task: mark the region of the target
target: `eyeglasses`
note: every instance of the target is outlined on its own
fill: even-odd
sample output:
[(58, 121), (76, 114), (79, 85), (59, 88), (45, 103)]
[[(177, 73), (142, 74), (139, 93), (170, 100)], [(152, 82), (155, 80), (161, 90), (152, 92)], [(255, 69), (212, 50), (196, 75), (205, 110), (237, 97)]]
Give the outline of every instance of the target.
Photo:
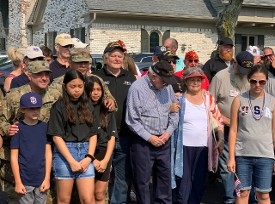
[(265, 58), (271, 57), (273, 54), (268, 54), (270, 55), (264, 55)]
[(200, 61), (198, 59), (190, 59), (188, 60), (189, 62), (190, 63), (194, 62), (197, 63)]
[(259, 81), (254, 79), (250, 79), (249, 82), (251, 85), (256, 85), (257, 83), (262, 86), (264, 86), (265, 85), (267, 81), (265, 80), (259, 80)]

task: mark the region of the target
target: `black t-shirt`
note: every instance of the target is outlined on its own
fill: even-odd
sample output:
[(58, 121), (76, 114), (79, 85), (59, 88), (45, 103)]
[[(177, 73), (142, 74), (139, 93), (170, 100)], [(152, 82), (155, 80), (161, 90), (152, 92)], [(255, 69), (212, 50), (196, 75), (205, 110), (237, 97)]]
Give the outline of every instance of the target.
[[(111, 136), (115, 136), (116, 138), (118, 137), (117, 133), (116, 120), (114, 112), (110, 112), (108, 113), (107, 114), (107, 126), (106, 128), (100, 127), (100, 129), (98, 131), (97, 143), (97, 147), (107, 147), (107, 143), (111, 138)], [(95, 105), (94, 108), (94, 116), (99, 118), (100, 116), (100, 105)], [(99, 119), (98, 120), (99, 122)]]
[(107, 70), (106, 66), (104, 66), (103, 69), (99, 70), (93, 74), (97, 75), (102, 78), (104, 82), (108, 87), (111, 93), (115, 99), (117, 103), (118, 107), (118, 111), (115, 112), (116, 122), (117, 128), (119, 133), (121, 133), (121, 131), (127, 131), (128, 133), (128, 127), (126, 124), (125, 119), (126, 103), (128, 92), (129, 89), (131, 85), (136, 79), (136, 78), (132, 73), (121, 68), (121, 72), (120, 73), (117, 77), (112, 74)]
[(66, 73), (69, 69), (69, 67), (67, 67), (64, 65), (60, 64), (57, 60), (56, 58), (50, 65), (49, 67), (52, 72), (51, 74), (51, 78), (52, 80), (56, 78), (66, 74)]
[(228, 67), (226, 63), (218, 56), (215, 57), (210, 59), (204, 64), (203, 69), (203, 70), (209, 81), (209, 83), (210, 83), (212, 79), (216, 74), (218, 72)]
[(16, 88), (20, 87), (29, 83), (30, 81), (26, 74), (24, 73), (23, 73), (18, 76), (12, 79), (10, 87), (12, 90), (12, 88)]
[[(89, 140), (90, 136), (92, 136), (97, 135), (99, 127), (98, 126), (98, 122), (95, 116), (94, 118), (94, 122), (92, 126), (89, 126), (85, 123), (80, 124), (78, 123), (74, 125), (67, 120), (66, 111), (64, 104), (62, 100), (63, 99), (60, 99), (54, 103), (51, 109), (50, 118), (48, 124), (48, 135), (53, 136), (59, 136), (63, 138), (65, 142), (84, 142)], [(76, 115), (77, 115), (77, 109), (81, 103), (77, 102), (71, 102), (71, 104)], [(93, 111), (93, 106), (91, 102), (89, 102), (90, 107), (90, 111), (94, 112)]]

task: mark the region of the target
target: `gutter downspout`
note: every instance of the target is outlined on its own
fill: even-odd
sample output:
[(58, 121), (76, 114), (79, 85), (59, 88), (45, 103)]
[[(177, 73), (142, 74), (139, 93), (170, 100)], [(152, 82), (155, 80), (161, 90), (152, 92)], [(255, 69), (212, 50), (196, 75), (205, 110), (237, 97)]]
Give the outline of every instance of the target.
[[(91, 28), (93, 23), (96, 19), (97, 15), (96, 17), (96, 13), (93, 13), (93, 17), (88, 24), (87, 28), (88, 40), (90, 45), (91, 40), (90, 39), (90, 28)], [(90, 48), (91, 50), (91, 47)]]

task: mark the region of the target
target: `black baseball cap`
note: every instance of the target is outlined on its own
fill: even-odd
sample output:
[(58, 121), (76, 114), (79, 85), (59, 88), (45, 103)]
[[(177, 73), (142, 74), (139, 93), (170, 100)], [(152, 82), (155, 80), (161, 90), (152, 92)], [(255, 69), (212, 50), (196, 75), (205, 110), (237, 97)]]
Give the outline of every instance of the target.
[(227, 37), (224, 38), (218, 41), (220, 42), (217, 44), (222, 45), (229, 45), (234, 46), (233, 43), (232, 39)]
[(241, 74), (246, 74), (244, 75), (248, 74), (250, 68), (252, 68), (254, 64), (254, 57), (250, 52), (246, 51), (242, 51), (237, 54), (236, 59), (238, 65), (238, 69)]
[(173, 84), (177, 83), (177, 82), (174, 76), (174, 70), (170, 63), (164, 60), (162, 60), (158, 62), (151, 66), (152, 70), (158, 75), (160, 76), (163, 81), (167, 84)]

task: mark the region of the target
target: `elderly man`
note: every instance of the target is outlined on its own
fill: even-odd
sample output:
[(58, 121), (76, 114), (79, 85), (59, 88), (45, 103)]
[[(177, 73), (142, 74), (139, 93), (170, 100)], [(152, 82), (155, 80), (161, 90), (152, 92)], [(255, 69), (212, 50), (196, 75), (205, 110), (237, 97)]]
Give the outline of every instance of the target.
[[(163, 46), (165, 46), (167, 50), (168, 50), (176, 54), (176, 53), (178, 49), (178, 43), (176, 39), (172, 38), (169, 38), (165, 40)], [(180, 58), (180, 56), (178, 60), (177, 58), (176, 65), (176, 70), (174, 71), (179, 71), (183, 69), (184, 67), (184, 65), (183, 58)]]
[(1, 165), (0, 170), (1, 186), (4, 192), (8, 193), (9, 201), (11, 202), (16, 199), (17, 195), (15, 194), (14, 187), (14, 181), (10, 165), (10, 150), (9, 146), (10, 136), (12, 136), (18, 131), (18, 127), (16, 122), (21, 118), (21, 113), (19, 109), (20, 97), (24, 94), (28, 92), (36, 92), (42, 96), (43, 102), (39, 119), (43, 121), (48, 122), (49, 119), (50, 109), (53, 103), (58, 99), (61, 94), (59, 90), (49, 87), (48, 85), (50, 82), (50, 71), (48, 63), (44, 61), (33, 61), (28, 63), (28, 68), (29, 70), (27, 75), (30, 81), (29, 83), (16, 89), (12, 89), (6, 96), (2, 102), (0, 113), (0, 133), (6, 143), (0, 151)]
[(265, 87), (266, 92), (270, 94), (275, 97), (275, 55), (273, 49), (270, 47), (266, 47), (263, 49), (264, 55), (264, 64), (268, 71), (268, 81)]
[(125, 122), (125, 116), (126, 100), (129, 88), (136, 78), (131, 72), (127, 71), (122, 68), (123, 64), (123, 60), (124, 54), (125, 49), (117, 42), (112, 42), (107, 45), (104, 51), (103, 59), (104, 59), (104, 68), (94, 73), (95, 74), (102, 78), (105, 83), (108, 87), (111, 93), (114, 97), (116, 101), (118, 106), (118, 110), (115, 114), (118, 133), (118, 138), (116, 141), (115, 148), (113, 154), (113, 161), (112, 165), (114, 172), (114, 182), (112, 194), (110, 203), (114, 204), (117, 203), (129, 203), (128, 197), (129, 189), (131, 182), (131, 175), (129, 155), (129, 149), (130, 135), (129, 131)]
[[(190, 51), (186, 53), (184, 61), (185, 67), (185, 68), (180, 71), (174, 73), (175, 76), (182, 78), (183, 75), (185, 70), (191, 68), (200, 66), (199, 65), (199, 58), (198, 54), (194, 51)], [(201, 88), (207, 90), (209, 89), (209, 82), (205, 74), (204, 75), (204, 79), (201, 85)]]
[(234, 47), (232, 39), (228, 38), (223, 38), (225, 39), (219, 40), (218, 46), (218, 55), (213, 58), (207, 61), (203, 67), (203, 70), (209, 81), (210, 82), (217, 72), (226, 68), (232, 65), (233, 53), (233, 47)]
[(57, 35), (55, 39), (55, 49), (57, 52), (57, 59), (54, 60), (50, 65), (50, 69), (52, 72), (52, 79), (54, 79), (65, 74), (67, 71), (70, 65), (70, 48), (74, 47), (73, 46), (73, 42), (70, 35), (65, 33), (63, 33), (58, 35)]
[(163, 60), (151, 66), (147, 75), (137, 80), (130, 88), (127, 100), (126, 122), (133, 133), (131, 148), (131, 160), (134, 184), (136, 191), (138, 204), (150, 204), (150, 191), (149, 186), (150, 178), (154, 167), (153, 180), (153, 199), (154, 199), (153, 203), (172, 203), (170, 164), (170, 137), (177, 126), (178, 122), (178, 114), (170, 112), (170, 107), (173, 102), (176, 102), (176, 98), (173, 90), (171, 84), (176, 83), (173, 73), (173, 69), (169, 62)]
[(253, 65), (254, 58), (252, 54), (246, 51), (238, 53), (235, 60), (232, 65), (225, 69), (219, 72), (214, 76), (210, 85), (210, 91), (216, 100), (219, 109), (223, 117), (224, 125), (224, 149), (219, 159), (219, 165), (220, 175), (222, 179), (225, 190), (224, 203), (234, 203), (235, 199), (234, 190), (234, 174), (230, 173), (227, 169), (228, 149), (228, 141), (230, 122), (230, 110), (233, 99), (238, 95), (242, 94), (250, 88), (249, 83), (247, 79), (247, 75), (249, 70)]

